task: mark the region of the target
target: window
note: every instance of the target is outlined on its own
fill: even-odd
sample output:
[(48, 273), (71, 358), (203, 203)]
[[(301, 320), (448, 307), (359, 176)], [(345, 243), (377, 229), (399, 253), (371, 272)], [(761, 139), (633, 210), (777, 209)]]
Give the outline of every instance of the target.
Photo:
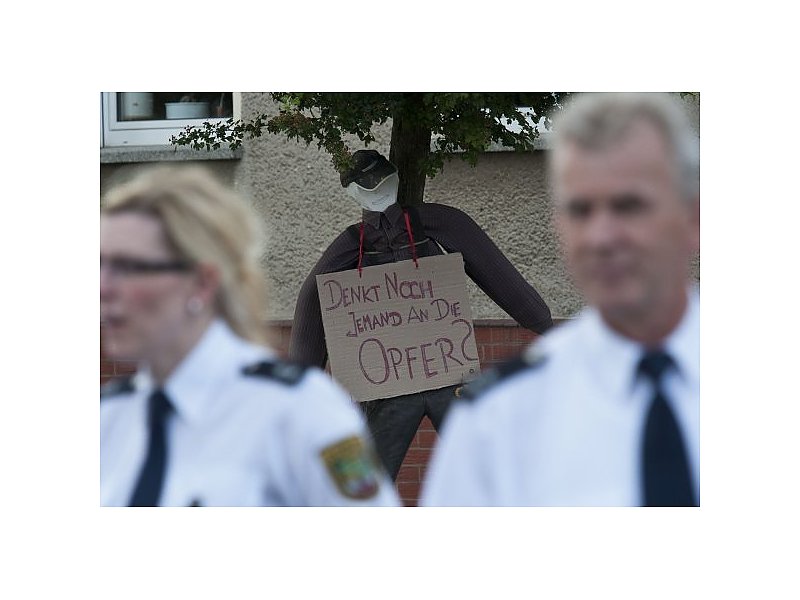
[(169, 143), (169, 138), (189, 125), (198, 125), (205, 121), (217, 121), (229, 118), (240, 118), (241, 97), (239, 93), (227, 92), (107, 92), (101, 94), (101, 116), (102, 120), (101, 143), (102, 147), (149, 145), (165, 145)]

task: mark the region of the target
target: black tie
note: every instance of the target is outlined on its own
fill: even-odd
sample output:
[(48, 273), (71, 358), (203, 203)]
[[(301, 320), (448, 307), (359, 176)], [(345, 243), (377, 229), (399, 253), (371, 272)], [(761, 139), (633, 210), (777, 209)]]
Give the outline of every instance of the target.
[(692, 489), (686, 451), (678, 424), (662, 390), (661, 378), (667, 369), (674, 366), (672, 358), (661, 350), (646, 352), (639, 365), (639, 372), (644, 374), (653, 382), (654, 394), (645, 423), (642, 461), (644, 501), (645, 506), (697, 506)]
[(148, 406), (149, 445), (144, 463), (130, 501), (129, 506), (158, 506), (165, 471), (166, 459), (166, 443), (165, 426), (171, 407), (169, 400), (160, 388), (150, 396)]

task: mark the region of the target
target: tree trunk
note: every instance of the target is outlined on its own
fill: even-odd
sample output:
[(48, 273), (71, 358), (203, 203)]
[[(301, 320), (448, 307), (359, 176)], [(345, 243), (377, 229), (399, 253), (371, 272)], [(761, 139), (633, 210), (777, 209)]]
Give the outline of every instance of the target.
[(393, 116), (393, 120), (389, 160), (397, 167), (399, 179), (398, 203), (403, 206), (422, 204), (426, 178), (424, 166), (430, 152), (431, 131), (429, 126), (421, 117), (424, 113), (423, 97), (421, 93), (408, 93), (403, 104)]

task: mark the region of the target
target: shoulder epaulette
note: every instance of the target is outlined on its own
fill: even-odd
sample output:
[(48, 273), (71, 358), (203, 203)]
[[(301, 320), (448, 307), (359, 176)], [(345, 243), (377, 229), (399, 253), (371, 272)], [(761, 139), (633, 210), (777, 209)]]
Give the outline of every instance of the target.
[(100, 395), (101, 401), (111, 398), (111, 397), (133, 392), (135, 389), (133, 382), (133, 375), (129, 375), (111, 380), (101, 386)]
[(246, 376), (252, 376), (265, 378), (277, 381), (286, 385), (293, 385), (297, 383), (301, 380), (309, 367), (300, 364), (279, 360), (274, 361), (264, 361), (247, 366), (241, 372)]
[(531, 368), (537, 368), (543, 364), (546, 360), (545, 356), (537, 353), (528, 352), (509, 360), (491, 369), (476, 379), (462, 387), (458, 396), (469, 401), (475, 400), (500, 382), (509, 378), (516, 374)]

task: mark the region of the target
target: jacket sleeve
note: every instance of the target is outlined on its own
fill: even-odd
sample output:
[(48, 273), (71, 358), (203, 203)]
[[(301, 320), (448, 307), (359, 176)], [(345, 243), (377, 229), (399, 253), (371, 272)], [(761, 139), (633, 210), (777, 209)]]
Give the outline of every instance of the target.
[(306, 278), (300, 290), (296, 303), (288, 354), (290, 359), (306, 365), (324, 368), (327, 358), (327, 353), (316, 279), (316, 275), (347, 270), (357, 266), (358, 254), (358, 244), (350, 232), (345, 230), (330, 244)]
[(491, 299), (523, 327), (541, 334), (553, 325), (550, 309), (540, 295), (526, 280), (474, 220), (461, 210), (445, 205), (430, 203), (418, 207), (423, 224), (428, 235), (436, 240), (449, 252), (460, 252), (464, 258), (465, 272)]

